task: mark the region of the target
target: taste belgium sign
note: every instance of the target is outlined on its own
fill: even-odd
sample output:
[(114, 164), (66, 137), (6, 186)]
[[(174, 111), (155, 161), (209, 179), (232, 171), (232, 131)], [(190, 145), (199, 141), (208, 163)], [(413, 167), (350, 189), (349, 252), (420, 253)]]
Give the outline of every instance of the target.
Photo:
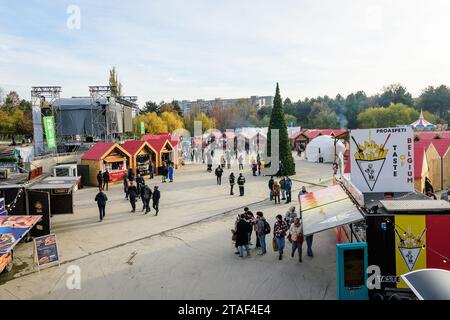
[(409, 127), (396, 127), (394, 128), (387, 128), (356, 130), (351, 131), (350, 151), (351, 171), (351, 181), (362, 193), (379, 192), (414, 192), (414, 147), (413, 130)]

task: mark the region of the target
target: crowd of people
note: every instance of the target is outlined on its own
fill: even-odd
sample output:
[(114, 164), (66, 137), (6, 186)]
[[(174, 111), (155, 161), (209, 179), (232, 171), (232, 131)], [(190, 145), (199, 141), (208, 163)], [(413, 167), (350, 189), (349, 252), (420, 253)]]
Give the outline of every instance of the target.
[[(123, 188), (125, 195), (125, 199), (130, 201), (131, 212), (136, 212), (137, 203), (140, 199), (142, 202), (142, 212), (146, 214), (150, 213), (152, 207), (155, 211), (155, 216), (157, 216), (159, 212), (159, 204), (161, 196), (161, 193), (157, 185), (152, 189), (137, 169), (136, 175), (132, 167), (123, 175)], [(107, 169), (102, 173), (100, 170), (97, 176), (98, 187), (99, 191), (95, 197), (99, 210), (100, 222), (105, 218), (106, 212), (106, 206), (108, 198), (104, 191), (108, 191), (110, 179), (110, 175)], [(160, 173), (162, 177), (162, 183), (164, 183), (168, 180), (173, 183), (174, 179), (174, 168), (173, 163), (164, 163), (160, 170)], [(149, 180), (154, 179), (153, 163), (150, 163), (149, 168)], [(150, 206), (150, 202), (152, 202), (152, 206)]]
[[(287, 239), (291, 245), (291, 257), (294, 258), (297, 252), (299, 262), (302, 262), (303, 244), (306, 240), (307, 248), (307, 255), (313, 258), (312, 245), (312, 234), (304, 237), (303, 232), (302, 218), (297, 215), (294, 205), (286, 213), (284, 217), (281, 215), (276, 215), (276, 220), (272, 228), (264, 216), (263, 212), (259, 211), (255, 215), (250, 211), (248, 207), (244, 207), (244, 212), (238, 215), (233, 229), (231, 229), (235, 248), (235, 253), (242, 258), (251, 255), (252, 238), (253, 230), (255, 233), (255, 247), (258, 251), (258, 255), (265, 255), (267, 252), (266, 238), (272, 234), (272, 246), (274, 251), (278, 253), (278, 259), (282, 261)], [(306, 192), (306, 188), (302, 188), (302, 193)]]
[(280, 204), (281, 200), (286, 200), (285, 204), (291, 203), (292, 199), (292, 180), (287, 176), (282, 176), (279, 181), (274, 180), (274, 176), (271, 176), (268, 183), (270, 201), (275, 201), (275, 204)]

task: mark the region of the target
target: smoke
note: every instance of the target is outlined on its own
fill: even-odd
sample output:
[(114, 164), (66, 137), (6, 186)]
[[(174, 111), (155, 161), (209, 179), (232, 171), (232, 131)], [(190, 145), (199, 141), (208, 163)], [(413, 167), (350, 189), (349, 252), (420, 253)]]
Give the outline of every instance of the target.
[(348, 122), (347, 118), (344, 113), (340, 113), (338, 116), (338, 120), (340, 128), (341, 129), (347, 129)]

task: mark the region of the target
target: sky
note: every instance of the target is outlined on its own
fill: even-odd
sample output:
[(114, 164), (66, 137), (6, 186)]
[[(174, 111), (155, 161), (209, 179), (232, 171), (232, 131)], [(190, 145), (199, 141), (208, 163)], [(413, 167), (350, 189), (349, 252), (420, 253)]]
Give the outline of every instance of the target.
[(326, 94), (332, 96), (363, 90), (368, 94), (380, 92), (384, 86), (393, 83), (402, 83), (415, 97), (428, 85), (449, 84), (450, 66), (449, 15), (450, 1), (385, 0), (310, 0), (257, 1), (253, 0), (135, 0), (131, 1), (43, 0), (16, 1), (0, 0), (0, 87), (6, 91), (15, 90), (21, 97), (29, 99), (31, 86), (57, 85), (62, 87), (64, 97), (89, 95), (88, 85), (107, 85), (109, 68), (116, 66), (125, 95), (137, 95), (141, 106), (146, 100), (159, 101), (247, 97), (253, 95), (274, 95), (276, 82), (280, 83), (281, 94), (294, 100)]

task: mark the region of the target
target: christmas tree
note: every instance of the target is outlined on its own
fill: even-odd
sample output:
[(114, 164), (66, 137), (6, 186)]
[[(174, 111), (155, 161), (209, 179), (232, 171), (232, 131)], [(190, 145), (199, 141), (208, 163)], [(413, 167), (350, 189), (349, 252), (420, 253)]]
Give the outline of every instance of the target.
[[(268, 130), (267, 151), (268, 156), (271, 156), (271, 141), (272, 143), (271, 130), (274, 129), (279, 129), (279, 159), (281, 163), (281, 175), (295, 175), (295, 166), (290, 146), (284, 112), (282, 100), (280, 94), (279, 85), (277, 83), (272, 112), (269, 126)], [(278, 164), (274, 163), (271, 163), (272, 170), (276, 170), (278, 168)]]

